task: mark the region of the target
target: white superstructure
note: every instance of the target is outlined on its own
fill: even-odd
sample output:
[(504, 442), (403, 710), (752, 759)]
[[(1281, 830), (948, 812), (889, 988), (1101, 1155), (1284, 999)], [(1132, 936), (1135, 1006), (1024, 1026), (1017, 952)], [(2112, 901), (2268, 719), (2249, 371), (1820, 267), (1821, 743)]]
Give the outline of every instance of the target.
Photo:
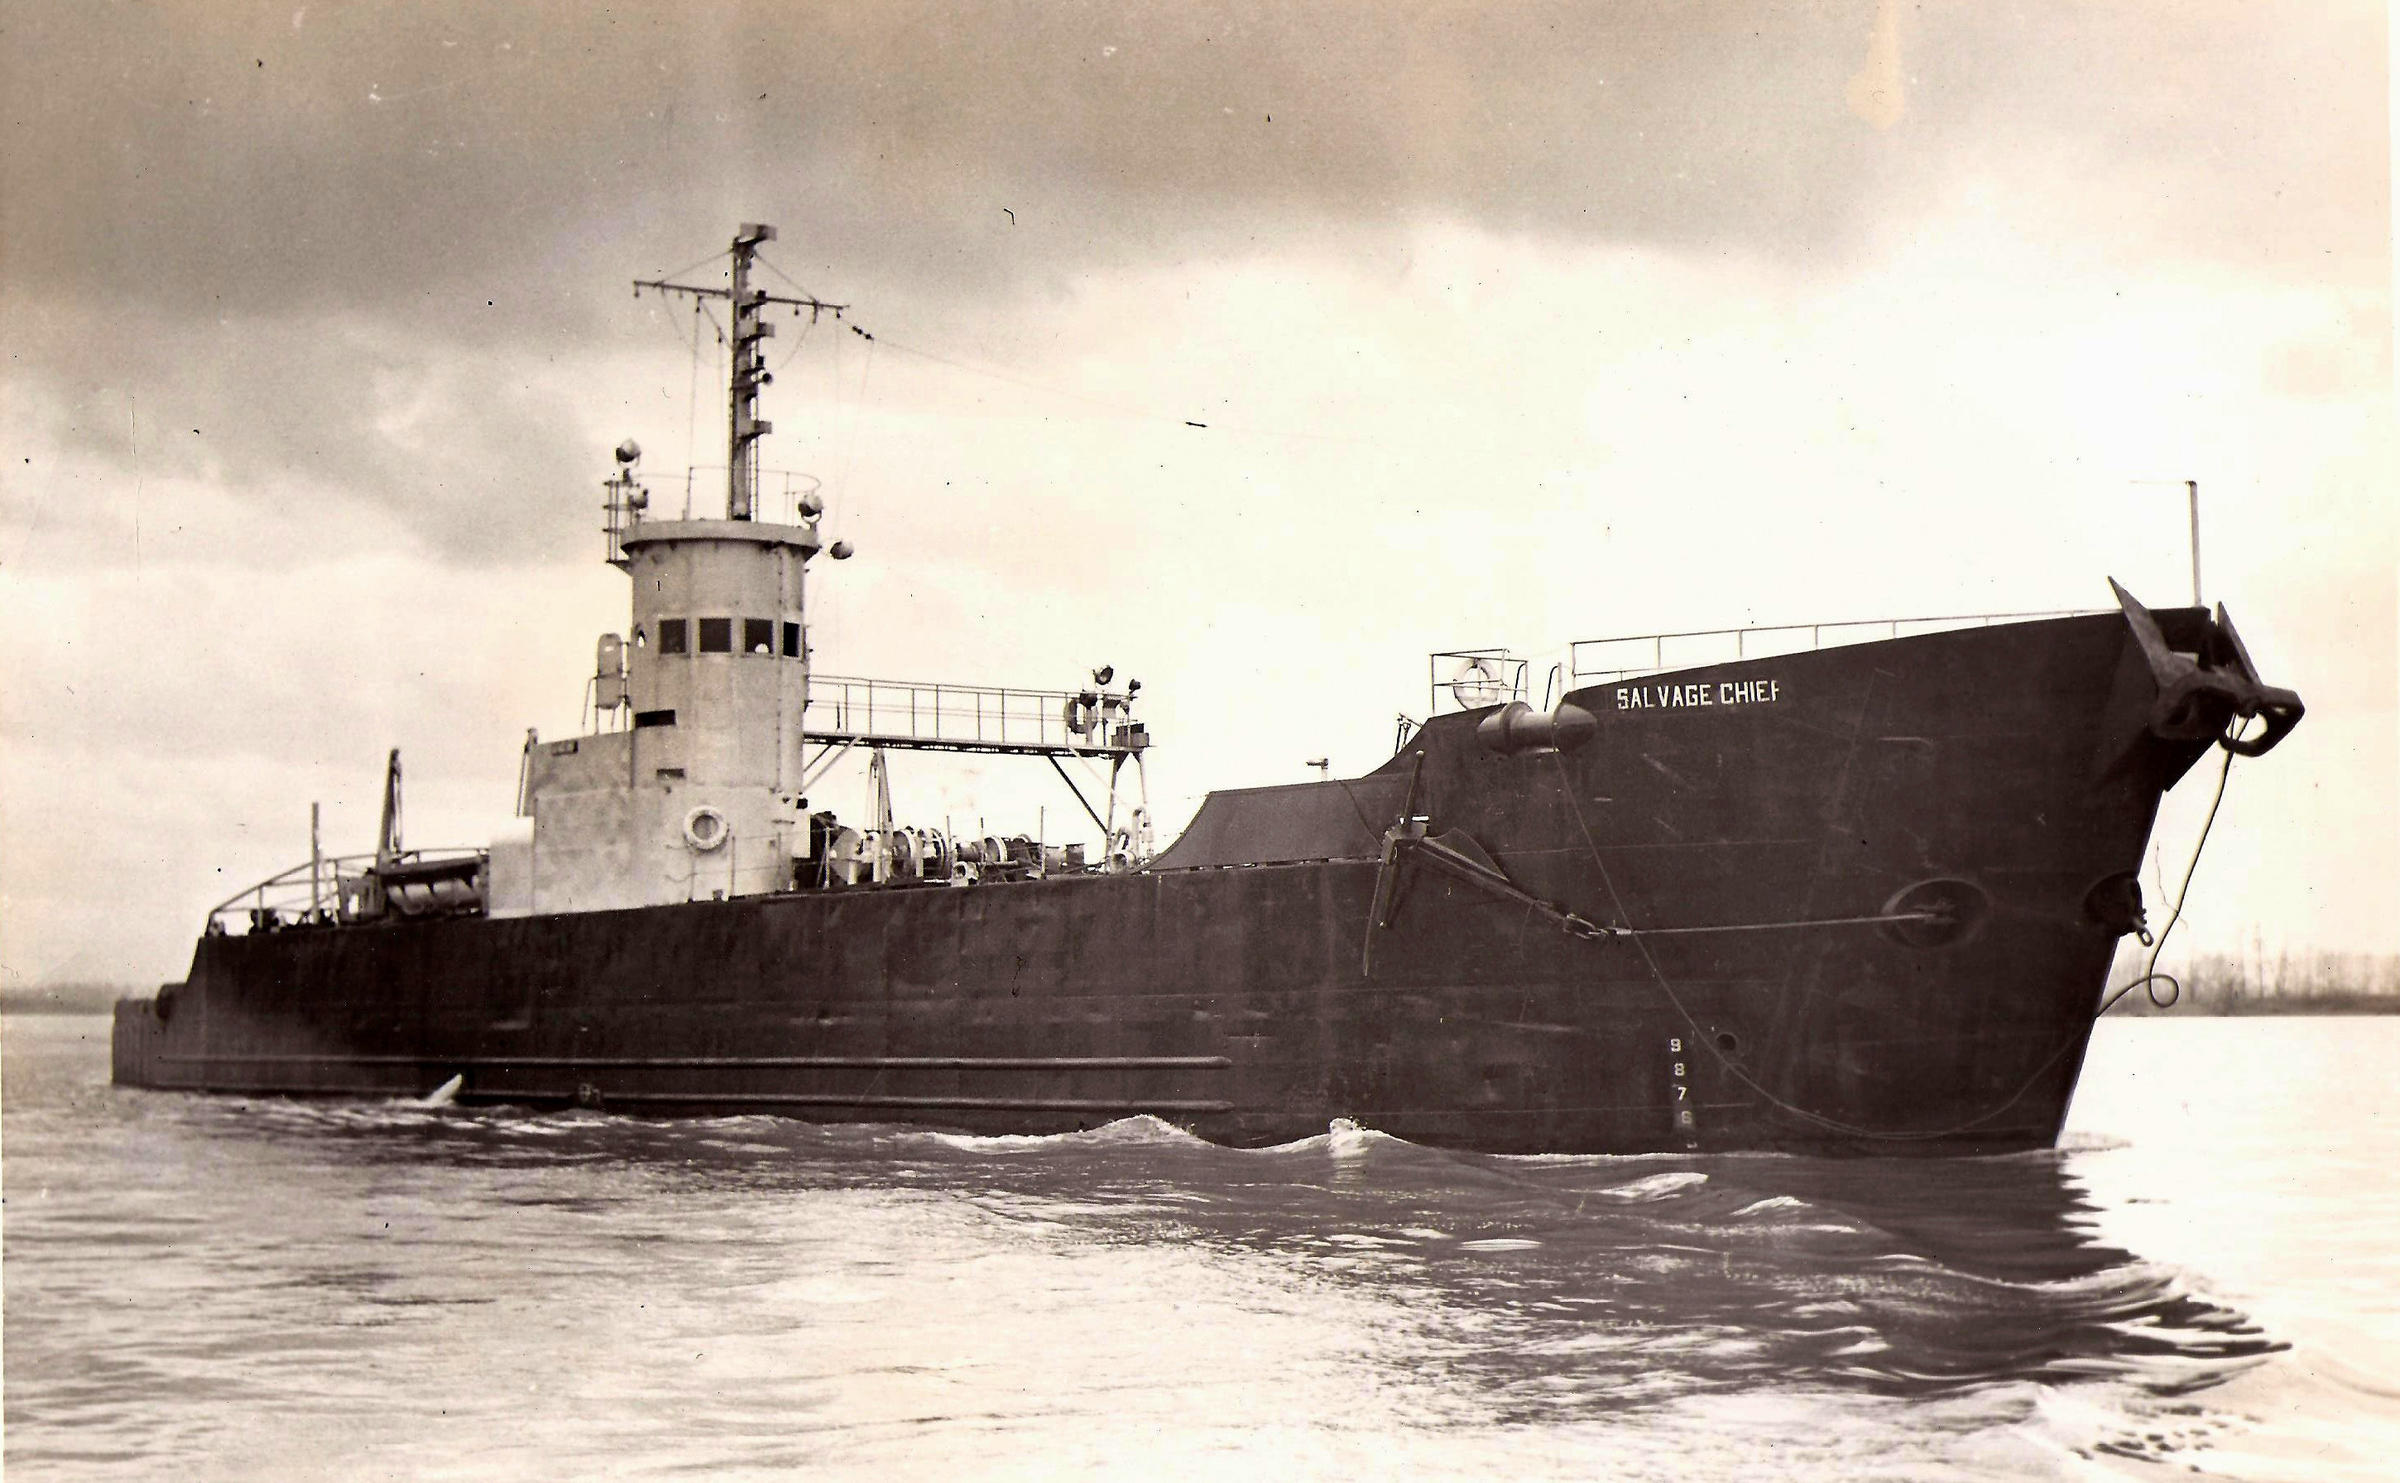
[(950, 842), (937, 831), (895, 827), (886, 800), (860, 830), (808, 812), (805, 788), (817, 770), (854, 747), (879, 760), (886, 748), (1032, 755), (1104, 766), (1105, 813), (1076, 788), (1106, 842), (1097, 868), (1131, 868), (1149, 855), (1147, 810), (1136, 804), (1118, 828), (1118, 776), (1149, 744), (1131, 711), (1138, 681), (1112, 691), (1107, 667), (1078, 693), (829, 678), (813, 715), (804, 575), (812, 556), (848, 557), (847, 543), (820, 539), (821, 501), (802, 491), (764, 520), (755, 445), (771, 426), (756, 415), (767, 304), (838, 317), (844, 306), (770, 295), (748, 287), (757, 246), (775, 238), (773, 227), (746, 223), (734, 239), (730, 290), (645, 280), (639, 289), (730, 301), (733, 347), (726, 519), (652, 519), (633, 442), (617, 449), (618, 473), (606, 483), (607, 559), (631, 580), (629, 631), (601, 636), (590, 693), (588, 734), (550, 742), (527, 736), (516, 827), (491, 844), (487, 909), (494, 917), (593, 911), (757, 895), (817, 886), (979, 879), (1083, 867), (1082, 847), (1056, 851), (1022, 838)]

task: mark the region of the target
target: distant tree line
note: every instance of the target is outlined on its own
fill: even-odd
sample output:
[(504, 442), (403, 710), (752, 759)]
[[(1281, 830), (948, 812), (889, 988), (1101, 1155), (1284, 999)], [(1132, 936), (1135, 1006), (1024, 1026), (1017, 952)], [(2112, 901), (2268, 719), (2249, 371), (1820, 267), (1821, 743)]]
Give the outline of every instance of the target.
[(137, 989), (130, 985), (93, 981), (78, 981), (44, 985), (0, 985), (0, 1013), (108, 1013), (119, 998), (134, 996), (147, 997), (155, 988)]
[[(2248, 952), (2212, 952), (2161, 962), (2162, 971), (2171, 972), (2181, 985), (2180, 1002), (2167, 1011), (2157, 1008), (2144, 988), (2134, 987), (2113, 1013), (2154, 1014), (2176, 1012), (2210, 1015), (2400, 1013), (2400, 955), (2284, 948), (2269, 954), (2254, 942)], [(2131, 938), (2121, 946), (2111, 976), (2112, 991), (2139, 978), (2145, 970), (2150, 951)], [(2155, 985), (2161, 996), (2169, 992), (2165, 985)]]

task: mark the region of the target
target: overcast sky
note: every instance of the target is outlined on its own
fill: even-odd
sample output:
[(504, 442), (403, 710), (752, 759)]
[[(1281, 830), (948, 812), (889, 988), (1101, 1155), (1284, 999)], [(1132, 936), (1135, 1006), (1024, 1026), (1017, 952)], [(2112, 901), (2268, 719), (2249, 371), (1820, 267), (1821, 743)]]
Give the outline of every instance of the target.
[[(2111, 574), (2157, 605), (2189, 596), (2181, 479), (2202, 481), (2205, 586), (2310, 716), (2272, 758), (2238, 768), (2191, 902), (2193, 945), (2400, 950), (2388, 47), (2381, 8), (2364, 4), (1990, 5), (766, 5), (84, 4), (0, 9), (1, 604), (16, 647), (0, 687), (0, 976), (177, 978), (206, 907), (307, 852), (307, 804), (325, 803), (330, 848), (368, 848), (385, 748), (408, 757), (411, 843), (479, 843), (510, 810), (523, 729), (571, 735), (595, 634), (624, 626), (623, 578), (599, 561), (597, 483), (628, 434), (673, 502), (686, 464), (721, 462), (720, 352), (682, 307), (630, 295), (635, 276), (713, 277), (737, 221), (776, 222), (772, 287), (837, 299), (878, 339), (782, 326), (767, 463), (819, 476), (858, 555), (814, 585), (824, 671), (1065, 686), (1103, 660), (1145, 679), (1159, 815), (1177, 825), (1206, 789), (1371, 769), (1389, 752), (1395, 712), (1424, 713), (1428, 650), (1503, 643), (1546, 659), (1573, 638), (1711, 625), (2106, 605)], [(1074, 809), (1070, 798), (903, 764), (903, 811)], [(2195, 776), (2160, 824), (2165, 869), (2180, 868), (2207, 800)]]

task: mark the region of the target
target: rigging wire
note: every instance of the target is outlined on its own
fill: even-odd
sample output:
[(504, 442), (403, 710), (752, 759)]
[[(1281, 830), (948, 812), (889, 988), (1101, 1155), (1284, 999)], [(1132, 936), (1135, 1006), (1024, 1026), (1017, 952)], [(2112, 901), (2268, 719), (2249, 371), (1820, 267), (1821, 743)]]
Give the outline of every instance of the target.
[(812, 315), (801, 321), (800, 330), (789, 351), (770, 368), (772, 374), (780, 375), (806, 345), (816, 325), (816, 316)]
[(687, 470), (697, 461), (697, 397), (700, 361), (700, 330), (703, 301), (694, 297), (691, 329), (690, 383), (687, 398), (687, 452), (685, 462)]
[(681, 268), (657, 275), (661, 280), (674, 279), (717, 260), (731, 255), (728, 249), (719, 249)]
[[(1092, 406), (1135, 421), (1176, 423), (1185, 428), (1222, 431), (1241, 436), (1359, 446), (1383, 446), (1382, 440), (1343, 437), (1331, 434), (1256, 427), (1195, 419), (1078, 392), (995, 369), (966, 362), (892, 340), (847, 321), (851, 333), (870, 345), (882, 344), (901, 353), (968, 374)], [(752, 260), (807, 300), (816, 300), (819, 296), (759, 252)], [(835, 308), (834, 318), (843, 319), (843, 311)], [(818, 316), (810, 314), (808, 323), (813, 327)], [(799, 351), (797, 343), (785, 363)]]
[(859, 424), (868, 415), (867, 402), (869, 380), (872, 372), (875, 344), (869, 339), (861, 364), (858, 384), (843, 431), (843, 447), (839, 463), (838, 484), (844, 491), (848, 490), (854, 469), (860, 436)]
[[(802, 297), (813, 301), (820, 299), (817, 295), (786, 273), (760, 252), (754, 255), (753, 261), (774, 275), (796, 291)], [(840, 316), (840, 310), (834, 310), (836, 317)]]
[[(1090, 406), (1136, 422), (1174, 423), (1188, 429), (1215, 430), (1241, 437), (1362, 447), (1385, 447), (1387, 441), (1191, 418), (1081, 392), (947, 356), (893, 340), (848, 321), (849, 331), (870, 346), (882, 344), (900, 353), (970, 375)], [(818, 296), (760, 252), (752, 260), (807, 300), (816, 300)], [(812, 312), (799, 340), (772, 369), (779, 373), (798, 353), (819, 318)], [(664, 277), (675, 277), (729, 254), (721, 251)], [(844, 317), (842, 308), (830, 310), (838, 321)], [(860, 395), (864, 394), (866, 372), (862, 370)], [(840, 373), (837, 351), (837, 410)]]
[[(713, 334), (716, 346), (721, 350), (729, 343), (727, 333), (703, 299), (695, 299), (693, 305), (694, 319), (691, 332), (692, 380), (687, 399), (691, 412), (690, 424), (687, 428), (687, 444), (692, 445), (692, 454), (696, 457), (697, 378), (700, 355), (700, 327), (704, 321)], [(721, 384), (725, 378), (720, 374), (717, 378)], [(721, 354), (717, 363), (722, 366)]]
[(1220, 431), (1240, 436), (1369, 447), (1386, 447), (1384, 440), (1256, 427), (1217, 421), (1201, 421), (1101, 397), (1096, 397), (938, 354), (888, 338), (851, 323), (851, 333), (872, 344), (969, 374), (1091, 406), (1137, 422), (1173, 422), (1185, 428)]
[[(839, 648), (844, 626), (844, 596), (847, 583), (831, 582), (823, 585), (814, 601), (817, 616), (815, 622), (825, 635), (828, 648)], [(843, 383), (844, 338), (837, 334), (831, 339), (832, 422), (836, 430), (846, 425), (848, 415)], [(838, 527), (843, 513), (840, 480), (828, 480), (822, 492), (826, 507), (820, 523), (828, 527)], [(826, 438), (823, 445), (830, 448), (832, 439)]]
[(1163, 414), (1045, 384), (1007, 373), (957, 360), (886, 338), (853, 324), (850, 328), (852, 333), (870, 344), (882, 344), (895, 351), (969, 374), (1093, 406), (1136, 420), (1163, 420)]

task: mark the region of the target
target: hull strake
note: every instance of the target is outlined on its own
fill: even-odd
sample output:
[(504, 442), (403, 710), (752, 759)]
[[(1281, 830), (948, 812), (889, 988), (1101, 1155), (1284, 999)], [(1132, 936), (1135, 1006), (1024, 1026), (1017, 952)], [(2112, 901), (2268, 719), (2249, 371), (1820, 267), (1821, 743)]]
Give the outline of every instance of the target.
[[(413, 1095), (461, 1075), (460, 1101), (593, 1104), (646, 1113), (772, 1111), (816, 1119), (916, 1122), (980, 1132), (1056, 1132), (1149, 1112), (1233, 1145), (1288, 1141), (1344, 1117), (1426, 1144), (1507, 1152), (1762, 1149), (1982, 1152), (2050, 1145), (2062, 1120), (2119, 933), (2089, 909), (2097, 885), (2138, 870), (2161, 793), (2209, 743), (2160, 740), (2146, 725), (2158, 688), (2124, 620), (2112, 614), (1953, 632), (1681, 672), (1571, 694), (1599, 727), (1573, 750), (1502, 753), (1476, 741), (1477, 712), (1435, 719), (1374, 776), (1352, 782), (1350, 821), (1323, 836), (1210, 826), (1207, 859), (1192, 867), (983, 885), (812, 892), (616, 911), (297, 929), (201, 939), (185, 984), (119, 1008), (116, 1079), (150, 1087), (298, 1094)], [(1473, 845), (1528, 903), (1439, 872), (1387, 864), (1380, 837), (1406, 811)], [(1948, 925), (1871, 920), (1947, 900)], [(1557, 911), (1629, 935), (1578, 936), (1559, 929)]]

